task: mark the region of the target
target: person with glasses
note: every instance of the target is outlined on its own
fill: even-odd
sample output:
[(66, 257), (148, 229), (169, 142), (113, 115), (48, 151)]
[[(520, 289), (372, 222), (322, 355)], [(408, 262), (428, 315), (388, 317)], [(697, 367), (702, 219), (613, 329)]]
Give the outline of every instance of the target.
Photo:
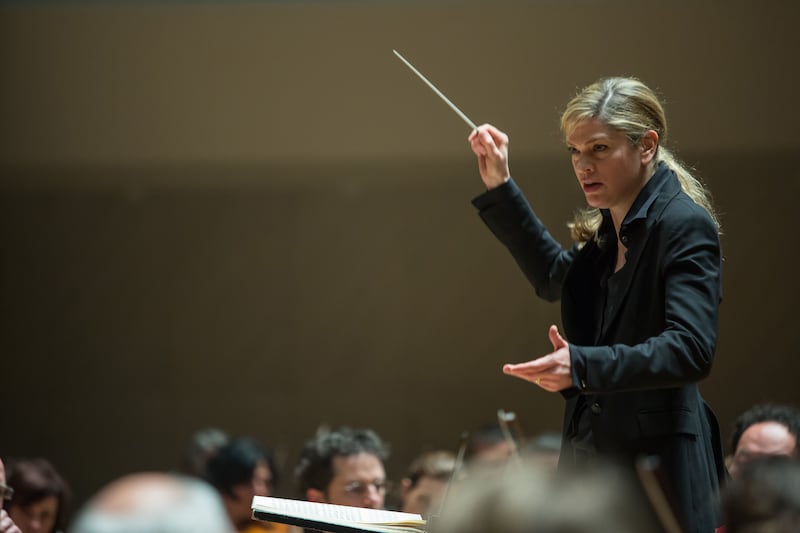
[(381, 438), (372, 430), (342, 427), (333, 431), (320, 432), (305, 444), (296, 473), (299, 489), (308, 501), (375, 509), (383, 509), (388, 485), (384, 465), (388, 455), (388, 448)]
[(22, 533), (19, 528), (10, 517), (5, 509), (3, 509), (4, 503), (12, 498), (14, 493), (14, 489), (6, 484), (5, 467), (1, 458), (0, 460), (0, 533)]

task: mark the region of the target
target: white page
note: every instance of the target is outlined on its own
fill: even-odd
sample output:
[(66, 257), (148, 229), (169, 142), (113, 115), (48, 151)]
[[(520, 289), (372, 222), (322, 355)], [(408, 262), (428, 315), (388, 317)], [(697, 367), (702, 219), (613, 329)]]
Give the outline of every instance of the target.
[(424, 523), (421, 515), (417, 514), (355, 507), (311, 502), (300, 500), (255, 496), (252, 502), (252, 509), (301, 518), (343, 522), (354, 522), (378, 524), (401, 522), (413, 522)]

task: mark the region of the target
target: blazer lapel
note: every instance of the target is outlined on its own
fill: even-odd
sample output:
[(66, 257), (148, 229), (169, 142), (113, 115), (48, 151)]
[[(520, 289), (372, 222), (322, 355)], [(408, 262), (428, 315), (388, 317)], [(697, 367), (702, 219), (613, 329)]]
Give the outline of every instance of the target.
[[(661, 215), (666, 206), (681, 190), (680, 186), (676, 178), (672, 177), (672, 180), (668, 180), (657, 194), (655, 201), (651, 204), (646, 218), (641, 218), (631, 221), (624, 230), (623, 234), (631, 244), (626, 253), (626, 262), (622, 269), (614, 274), (615, 282), (620, 284), (616, 299), (610, 306), (605, 306), (608, 313), (603, 322), (602, 330), (596, 342), (600, 343), (601, 339), (605, 338), (611, 326), (615, 321), (625, 302), (644, 250), (650, 237), (652, 228)], [(651, 287), (642, 287), (637, 290), (647, 290)]]

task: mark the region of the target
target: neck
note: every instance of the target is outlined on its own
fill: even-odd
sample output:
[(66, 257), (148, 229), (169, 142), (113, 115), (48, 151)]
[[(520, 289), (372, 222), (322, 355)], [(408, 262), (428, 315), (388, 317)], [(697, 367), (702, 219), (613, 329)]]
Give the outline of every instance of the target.
[(656, 164), (652, 162), (643, 168), (641, 183), (639, 187), (629, 200), (623, 204), (610, 207), (609, 210), (613, 223), (617, 237), (619, 238), (620, 227), (625, 217), (639, 194), (655, 173)]

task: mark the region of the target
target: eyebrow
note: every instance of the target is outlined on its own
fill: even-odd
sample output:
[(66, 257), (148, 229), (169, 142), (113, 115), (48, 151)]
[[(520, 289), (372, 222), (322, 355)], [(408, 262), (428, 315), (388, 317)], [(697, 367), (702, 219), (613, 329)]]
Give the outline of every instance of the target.
[(602, 139), (607, 141), (612, 140), (610, 136), (604, 133), (602, 133), (591, 137), (586, 141), (582, 143), (574, 142), (569, 139), (565, 139), (566, 145), (590, 144)]
[(354, 479), (347, 481), (342, 481), (346, 485), (358, 483), (361, 484), (372, 484), (386, 481), (386, 476), (381, 477), (377, 477), (372, 479), (368, 481), (363, 481), (360, 479)]

